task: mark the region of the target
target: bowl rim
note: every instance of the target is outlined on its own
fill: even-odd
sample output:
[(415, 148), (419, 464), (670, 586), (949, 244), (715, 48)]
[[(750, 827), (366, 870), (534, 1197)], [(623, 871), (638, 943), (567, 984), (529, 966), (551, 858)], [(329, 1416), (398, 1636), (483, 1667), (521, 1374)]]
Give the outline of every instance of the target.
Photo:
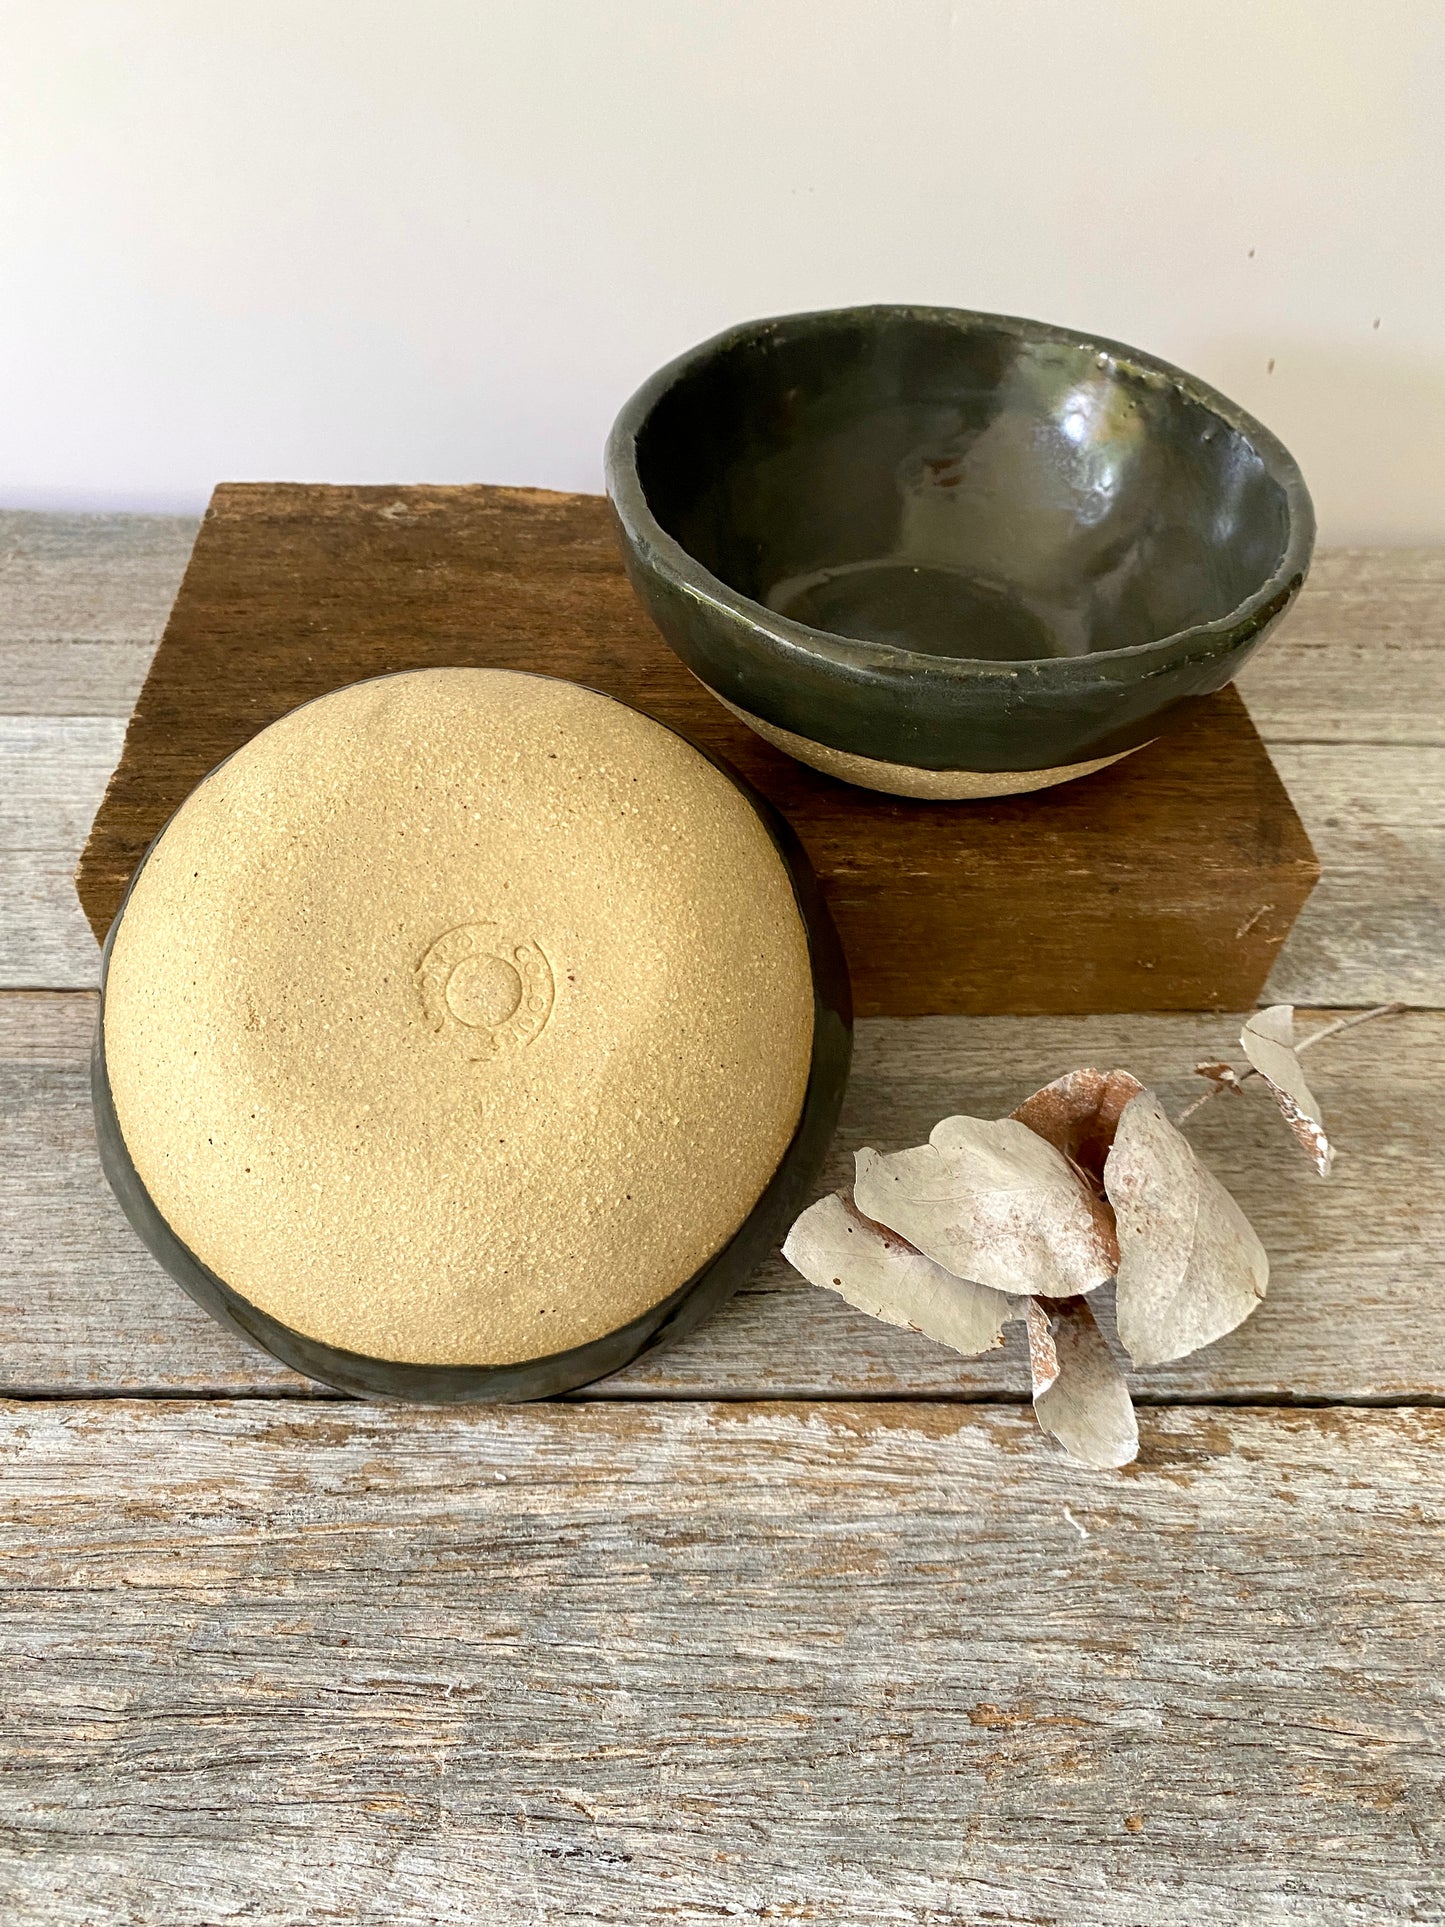
[[(622, 406), (608, 436), (604, 457), (607, 492), (626, 535), (686, 595), (764, 632), (785, 654), (832, 660), (841, 670), (879, 674), (1010, 681), (1024, 671), (1071, 680), (1099, 664), (1167, 656), (1171, 661), (1228, 652), (1243, 631), (1252, 634), (1287, 604), (1304, 580), (1313, 551), (1316, 527), (1313, 504), (1299, 465), (1277, 435), (1212, 385), (1169, 362), (1110, 337), (1024, 317), (927, 304), (872, 303), (801, 311), (740, 321), (695, 345), (655, 370)], [(820, 332), (845, 320), (866, 321), (871, 318), (941, 324), (965, 332), (992, 331), (1102, 355), (1128, 372), (1167, 383), (1214, 414), (1249, 441), (1285, 497), (1287, 529), (1284, 546), (1265, 580), (1224, 615), (1139, 643), (1081, 654), (1005, 660), (939, 655), (891, 643), (853, 638), (797, 622), (732, 588), (687, 551), (656, 519), (637, 470), (637, 437), (656, 405), (682, 379), (737, 345), (787, 333)]]

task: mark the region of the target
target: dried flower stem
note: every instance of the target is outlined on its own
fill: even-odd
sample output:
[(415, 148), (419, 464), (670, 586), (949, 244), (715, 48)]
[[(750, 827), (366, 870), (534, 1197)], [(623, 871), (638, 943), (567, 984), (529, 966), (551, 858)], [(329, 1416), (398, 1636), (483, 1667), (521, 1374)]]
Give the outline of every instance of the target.
[[(1401, 1012), (1407, 1007), (1400, 1002), (1391, 1002), (1335, 1020), (1300, 1040), (1294, 1047), (1297, 1054), (1340, 1032), (1371, 1020)], [(1214, 1082), (1178, 1115), (1175, 1125), (1180, 1125), (1227, 1088), (1237, 1090), (1249, 1079), (1258, 1076), (1259, 1072), (1251, 1066), (1238, 1073), (1232, 1083)]]
[(1406, 1007), (1402, 1002), (1391, 1002), (1338, 1019), (1314, 1032), (1299, 1042), (1295, 1047), (1297, 1053), (1337, 1033), (1376, 1018), (1402, 1012)]

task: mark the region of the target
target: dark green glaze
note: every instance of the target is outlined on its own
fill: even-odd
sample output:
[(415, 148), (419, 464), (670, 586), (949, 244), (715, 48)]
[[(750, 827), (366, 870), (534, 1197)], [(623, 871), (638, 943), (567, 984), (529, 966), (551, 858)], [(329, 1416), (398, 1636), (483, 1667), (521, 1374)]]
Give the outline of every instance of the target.
[(704, 683), (761, 719), (836, 749), (924, 769), (1037, 770), (1113, 754), (1157, 735), (1173, 707), (1229, 682), (1302, 585), (1313, 545), (1313, 508), (1297, 466), (1273, 434), (1201, 381), (1128, 346), (1025, 320), (953, 310), (887, 306), (840, 310), (741, 324), (657, 372), (623, 408), (607, 445), (607, 480), (633, 585), (670, 643)]
[(851, 1060), (852, 1024), (851, 988), (843, 951), (808, 858), (787, 822), (722, 759), (693, 745), (730, 779), (753, 806), (784, 860), (808, 940), (814, 992), (814, 1030), (810, 1073), (798, 1126), (765, 1191), (729, 1243), (694, 1276), (642, 1317), (581, 1347), (516, 1365), (443, 1366), (400, 1362), (345, 1351), (308, 1337), (256, 1307), (204, 1264), (178, 1237), (144, 1185), (123, 1138), (108, 1081), (104, 1041), (106, 982), (113, 945), (131, 892), (159, 836), (142, 859), (110, 928), (103, 954), (100, 1006), (91, 1063), (92, 1095), (102, 1169), (128, 1220), (157, 1261), (224, 1328), (299, 1372), (356, 1396), (430, 1403), (527, 1400), (565, 1392), (612, 1373), (694, 1328), (736, 1290), (778, 1244), (812, 1192), (838, 1120)]

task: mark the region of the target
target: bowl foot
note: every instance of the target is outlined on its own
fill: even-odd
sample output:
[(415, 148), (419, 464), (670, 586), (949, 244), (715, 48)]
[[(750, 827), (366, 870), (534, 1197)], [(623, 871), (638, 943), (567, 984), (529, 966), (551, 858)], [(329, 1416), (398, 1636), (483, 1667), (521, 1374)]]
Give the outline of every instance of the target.
[(891, 795), (924, 800), (980, 800), (1030, 792), (1088, 776), (1134, 752), (1130, 749), (1097, 759), (1043, 769), (1010, 771), (935, 770), (897, 764), (838, 750), (762, 720), (721, 697), (726, 707), (755, 733), (790, 756), (843, 782)]

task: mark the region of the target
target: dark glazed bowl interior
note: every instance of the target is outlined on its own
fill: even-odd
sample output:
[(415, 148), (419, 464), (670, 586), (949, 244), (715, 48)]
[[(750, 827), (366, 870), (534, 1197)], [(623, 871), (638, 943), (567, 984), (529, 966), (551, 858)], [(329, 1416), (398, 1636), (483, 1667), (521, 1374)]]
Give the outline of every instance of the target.
[[(938, 767), (1025, 768), (1093, 753), (1173, 700), (1220, 685), (1302, 581), (1313, 537), (1313, 513), (1296, 465), (1271, 433), (1199, 381), (1132, 349), (1028, 321), (949, 310), (877, 306), (742, 325), (655, 375), (621, 414), (609, 447), (609, 481), (635, 583), (676, 648), (718, 693), (770, 721), (846, 750)], [(998, 675), (1049, 710), (1088, 709), (1074, 729), (1043, 717), (1036, 747), (955, 728), (960, 692)], [(1098, 699), (1184, 666), (1143, 701)], [(872, 689), (872, 729), (858, 688)], [(909, 676), (929, 693), (901, 690)]]

